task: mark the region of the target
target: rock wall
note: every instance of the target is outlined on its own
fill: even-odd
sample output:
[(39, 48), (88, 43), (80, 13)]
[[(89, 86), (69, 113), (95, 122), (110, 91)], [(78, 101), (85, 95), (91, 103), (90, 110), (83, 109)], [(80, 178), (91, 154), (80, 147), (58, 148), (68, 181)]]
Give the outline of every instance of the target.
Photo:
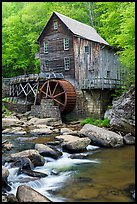
[(110, 113), (109, 117), (111, 126), (115, 129), (126, 133), (130, 133), (134, 135), (135, 135), (135, 87), (124, 93), (123, 94), (118, 100), (113, 101), (113, 105), (111, 110)]

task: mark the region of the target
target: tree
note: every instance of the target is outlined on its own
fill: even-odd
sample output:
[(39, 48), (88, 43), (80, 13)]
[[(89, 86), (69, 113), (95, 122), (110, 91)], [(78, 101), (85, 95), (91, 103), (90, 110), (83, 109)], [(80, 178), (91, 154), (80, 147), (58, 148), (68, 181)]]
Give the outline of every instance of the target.
[(28, 73), (39, 73), (40, 69), (40, 65), (39, 60), (34, 59), (34, 55), (38, 52), (38, 45), (36, 44), (36, 40), (45, 26), (50, 17), (54, 11), (56, 11), (86, 24), (94, 27), (97, 31), (111, 46), (115, 46), (122, 49), (118, 52), (120, 61), (123, 66), (127, 70), (128, 74), (127, 85), (134, 84), (135, 80), (135, 12), (135, 2), (2, 2), (2, 63), (3, 75), (7, 77)]
[(102, 37), (111, 45), (117, 47), (121, 49), (121, 51), (117, 52), (118, 55), (124, 70), (128, 73), (128, 78), (126, 78), (126, 84), (127, 86), (134, 85), (135, 83), (135, 3), (133, 2), (97, 2), (96, 5), (96, 12), (101, 15), (99, 15), (100, 26), (95, 27), (99, 32)]

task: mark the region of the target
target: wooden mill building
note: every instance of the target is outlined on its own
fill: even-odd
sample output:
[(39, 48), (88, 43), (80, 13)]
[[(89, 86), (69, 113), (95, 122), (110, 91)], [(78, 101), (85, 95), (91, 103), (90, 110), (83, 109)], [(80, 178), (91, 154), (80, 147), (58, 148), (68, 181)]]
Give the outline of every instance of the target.
[(116, 53), (116, 49), (108, 44), (96, 31), (93, 27), (87, 25), (72, 19), (57, 12), (53, 12), (53, 13), (40, 35), (37, 40), (37, 43), (39, 43), (39, 51), (41, 71), (43, 73), (47, 73), (51, 72), (58, 73), (63, 73), (64, 79), (68, 81), (75, 87), (77, 100), (76, 101), (76, 106), (73, 112), (86, 113), (89, 115), (96, 114), (102, 116), (111, 100), (111, 90), (113, 90), (120, 86), (121, 77), (120, 64), (117, 57)]
[(53, 13), (37, 40), (39, 47), (40, 66), (41, 70), (39, 74), (32, 74), (14, 77), (10, 81), (9, 95), (12, 101), (16, 100), (16, 107), (21, 108), (21, 104), (29, 104), (32, 114), (39, 117), (53, 117), (61, 115), (70, 116), (70, 114), (75, 115), (91, 116), (89, 117), (96, 116), (103, 117), (108, 105), (111, 105), (111, 92), (117, 88), (119, 88), (121, 84), (121, 75), (120, 64), (117, 57), (115, 48), (111, 46), (98, 34), (94, 28), (65, 16), (54, 11)]

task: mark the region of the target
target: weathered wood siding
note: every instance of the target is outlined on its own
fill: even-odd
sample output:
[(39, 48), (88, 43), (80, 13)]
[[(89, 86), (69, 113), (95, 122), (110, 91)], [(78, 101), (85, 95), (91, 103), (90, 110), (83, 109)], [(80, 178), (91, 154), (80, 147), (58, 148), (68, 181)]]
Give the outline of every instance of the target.
[[(80, 37), (73, 34), (57, 16), (53, 15), (47, 25), (46, 28), (42, 34), (40, 41), (40, 58), (41, 70), (44, 67), (45, 72), (51, 71), (57, 73), (62, 73), (65, 79), (69, 80), (76, 88), (85, 89), (100, 88), (98, 89), (111, 88), (116, 88), (117, 85), (120, 85), (120, 69), (119, 62), (115, 54), (115, 50), (108, 46), (102, 45), (99, 43), (88, 40)], [(69, 70), (65, 70), (64, 59), (66, 57), (70, 59), (70, 66)], [(69, 50), (64, 50), (64, 41), (65, 37), (69, 39)], [(44, 42), (48, 42), (48, 53), (44, 53)], [(55, 20), (58, 24), (58, 28), (56, 31), (54, 28), (54, 24)], [(46, 61), (48, 61), (48, 67), (46, 67)], [(88, 49), (85, 51), (86, 47)]]
[[(55, 16), (53, 16), (50, 21), (46, 28), (45, 32), (43, 33), (43, 37), (40, 42), (40, 63), (42, 68), (43, 64), (45, 67), (45, 62), (48, 61), (49, 65), (46, 71), (62, 72), (64, 76), (67, 76), (71, 78), (74, 78), (74, 60), (73, 43), (73, 39), (72, 34), (62, 22)], [(65, 70), (64, 67), (64, 57), (69, 57), (70, 59), (70, 68), (69, 70)], [(69, 50), (64, 50), (64, 38), (68, 38), (69, 40)], [(48, 53), (44, 53), (44, 41), (48, 41)], [(55, 31), (53, 25), (54, 21), (57, 21), (58, 23), (58, 29), (56, 30)]]
[[(116, 55), (114, 50), (108, 47), (101, 45), (101, 44), (77, 37), (74, 37), (74, 43), (75, 63), (75, 79), (78, 81), (80, 88), (88, 89), (93, 88), (114, 88), (116, 84), (119, 84), (120, 76), (120, 67), (119, 62)], [(85, 52), (85, 46), (89, 46), (89, 53)]]

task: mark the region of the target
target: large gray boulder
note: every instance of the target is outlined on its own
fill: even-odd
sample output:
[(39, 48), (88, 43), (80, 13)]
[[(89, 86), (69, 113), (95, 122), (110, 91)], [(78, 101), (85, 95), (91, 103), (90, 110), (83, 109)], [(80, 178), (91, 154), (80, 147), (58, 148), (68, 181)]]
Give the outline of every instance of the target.
[(117, 100), (113, 102), (113, 104), (109, 117), (110, 121), (110, 125), (114, 128), (113, 129), (126, 133), (130, 133), (134, 135), (135, 135), (135, 88), (133, 88), (127, 92), (123, 93), (123, 95)]
[(35, 149), (38, 150), (39, 153), (43, 156), (51, 157), (55, 159), (58, 159), (61, 155), (62, 157), (62, 153), (60, 151), (52, 149), (52, 148), (46, 145), (42, 144), (35, 144)]
[(56, 136), (56, 139), (58, 139), (64, 142), (61, 143), (61, 145), (63, 149), (68, 151), (71, 152), (79, 152), (84, 151), (89, 144), (90, 144), (91, 140), (87, 137), (81, 138), (76, 136), (68, 135), (65, 134), (65, 135)]
[(18, 187), (17, 190), (16, 196), (19, 202), (51, 202), (50, 200), (35, 190), (30, 187), (25, 185), (22, 185)]
[(91, 144), (103, 147), (119, 147), (123, 145), (123, 137), (120, 135), (116, 133), (103, 128), (98, 127), (90, 124), (85, 124), (87, 125), (84, 125), (82, 129), (79, 131), (79, 135), (81, 136), (85, 136), (90, 138), (91, 140)]
[(29, 149), (31, 150), (26, 150), (16, 153), (14, 153), (4, 159), (9, 162), (12, 161), (10, 162), (15, 161), (13, 162), (19, 161), (23, 158), (29, 158), (33, 164), (35, 166), (33, 167), (38, 166), (43, 166), (45, 162), (44, 157), (41, 155), (40, 155), (38, 151), (33, 149)]

